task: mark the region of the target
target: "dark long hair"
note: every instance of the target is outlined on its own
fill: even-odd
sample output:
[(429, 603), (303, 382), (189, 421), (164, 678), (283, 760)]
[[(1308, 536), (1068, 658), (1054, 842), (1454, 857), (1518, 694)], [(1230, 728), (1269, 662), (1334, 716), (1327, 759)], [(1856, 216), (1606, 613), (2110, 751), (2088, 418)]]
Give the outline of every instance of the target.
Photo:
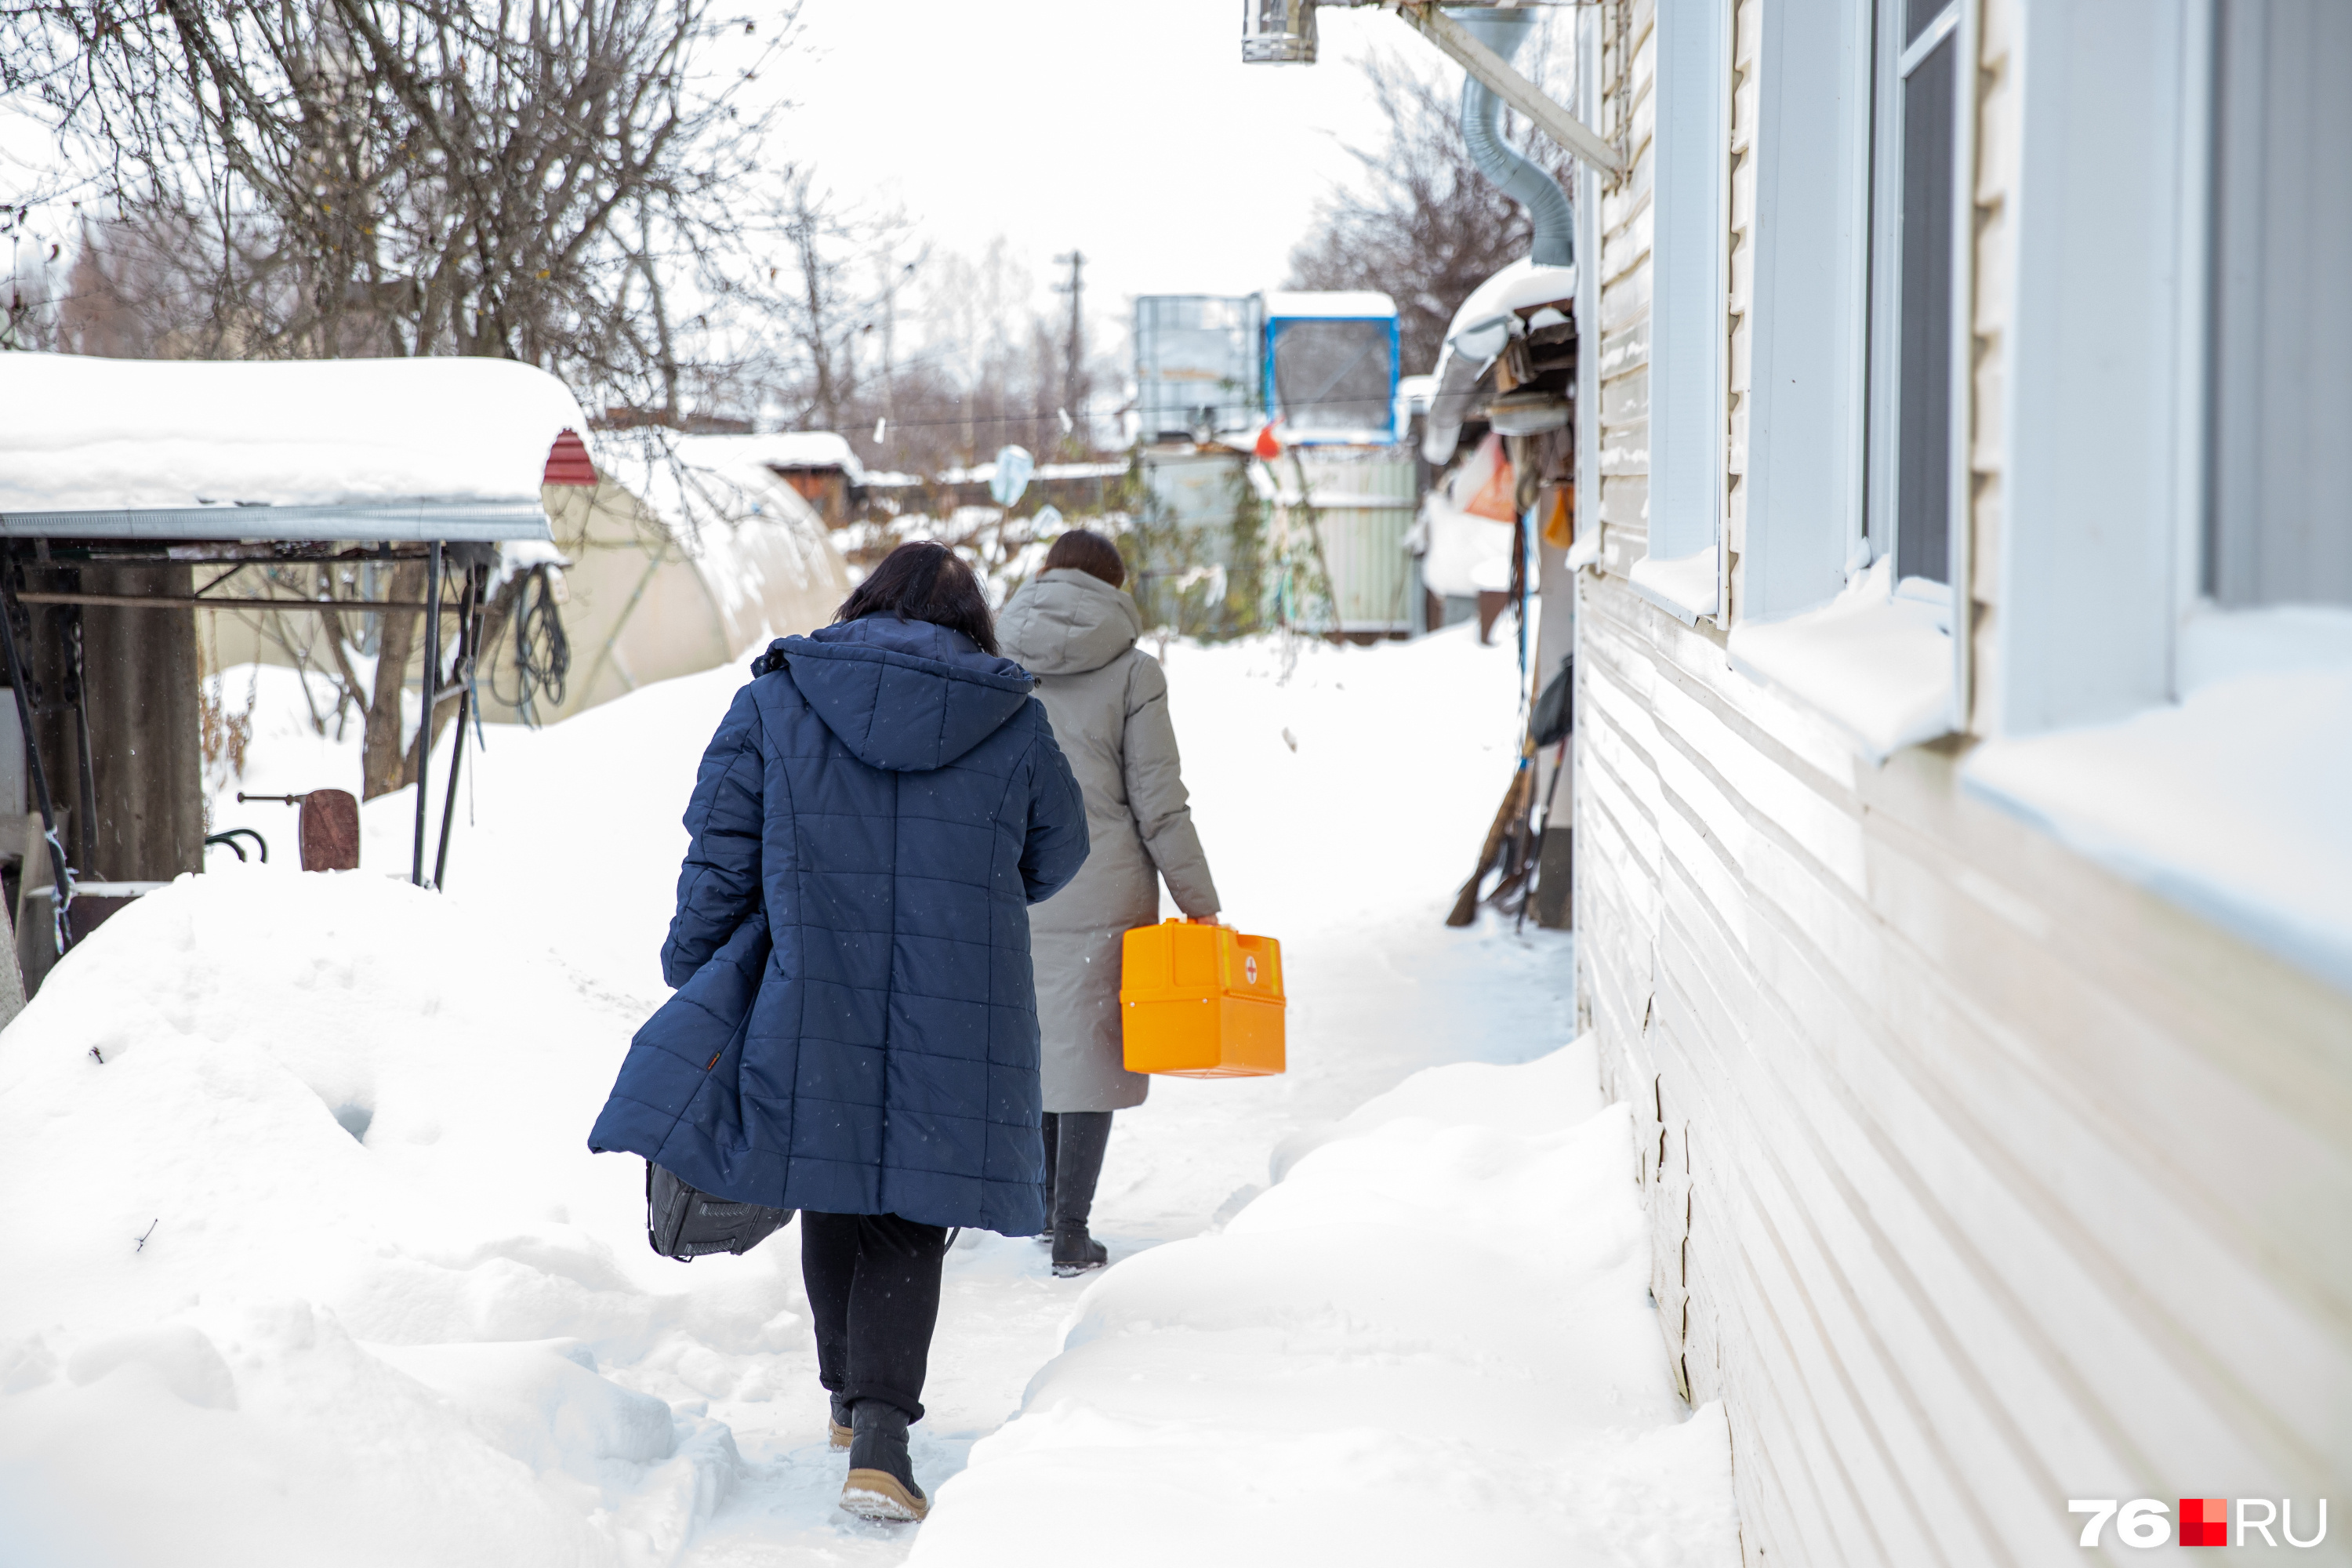
[(999, 653), (991, 611), (975, 574), (950, 549), (930, 541), (907, 542), (893, 550), (852, 593), (836, 612), (836, 625), (887, 612), (902, 621), (920, 620), (960, 632), (992, 657)]
[(1044, 561), (1044, 570), (1065, 568), (1085, 572), (1118, 589), (1123, 585), (1127, 569), (1114, 543), (1105, 536), (1082, 529), (1067, 531), (1055, 540)]

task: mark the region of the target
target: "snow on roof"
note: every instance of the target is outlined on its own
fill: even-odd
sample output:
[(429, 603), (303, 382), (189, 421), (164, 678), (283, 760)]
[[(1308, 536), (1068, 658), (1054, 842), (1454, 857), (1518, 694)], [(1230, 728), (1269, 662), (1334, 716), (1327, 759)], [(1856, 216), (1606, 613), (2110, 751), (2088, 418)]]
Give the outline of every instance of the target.
[(1523, 258), (1498, 269), (1467, 297), (1448, 325), (1447, 342), (1465, 331), (1503, 315), (1572, 300), (1578, 284), (1575, 267), (1538, 266), (1531, 258)]
[(1512, 317), (1550, 304), (1572, 302), (1577, 282), (1576, 268), (1542, 266), (1525, 257), (1498, 269), (1467, 297), (1451, 320), (1433, 376), (1434, 386), (1422, 449), (1426, 461), (1441, 464), (1452, 458), (1479, 378), (1498, 355), (1517, 325)]
[[(1129, 465), (1124, 459), (1105, 462), (1045, 464), (1038, 466), (1032, 474), (1033, 482), (1113, 479), (1128, 473)], [(987, 484), (993, 480), (996, 465), (992, 461), (967, 468), (950, 468), (938, 476), (938, 482), (948, 485)]]
[(864, 483), (865, 470), (846, 437), (831, 431), (795, 431), (754, 435), (686, 437), (678, 442), (678, 453), (685, 460), (707, 467), (737, 462), (754, 462), (772, 468), (841, 469), (853, 483)]
[(1266, 319), (1394, 319), (1398, 312), (1392, 299), (1384, 293), (1365, 290), (1340, 291), (1276, 290), (1264, 294)]
[(570, 390), (550, 374), (513, 362), (472, 357), (311, 362), (152, 362), (26, 353), (0, 355), (0, 534), (80, 533), (229, 538), (546, 538), (539, 490), (551, 445), (563, 427), (585, 430), (586, 419)]

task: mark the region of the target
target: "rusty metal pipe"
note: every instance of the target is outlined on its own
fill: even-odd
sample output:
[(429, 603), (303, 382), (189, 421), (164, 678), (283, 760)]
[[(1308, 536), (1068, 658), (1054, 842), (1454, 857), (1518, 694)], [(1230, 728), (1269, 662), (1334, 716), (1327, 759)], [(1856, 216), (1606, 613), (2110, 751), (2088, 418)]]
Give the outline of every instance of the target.
[(432, 721), (439, 695), (440, 603), (443, 574), (443, 546), (438, 541), (432, 543), (428, 557), (425, 659), (422, 684), (425, 700), (420, 705), (415, 807), (411, 881), (417, 887), (425, 886), (425, 850), (428, 813), (427, 788), (432, 744)]

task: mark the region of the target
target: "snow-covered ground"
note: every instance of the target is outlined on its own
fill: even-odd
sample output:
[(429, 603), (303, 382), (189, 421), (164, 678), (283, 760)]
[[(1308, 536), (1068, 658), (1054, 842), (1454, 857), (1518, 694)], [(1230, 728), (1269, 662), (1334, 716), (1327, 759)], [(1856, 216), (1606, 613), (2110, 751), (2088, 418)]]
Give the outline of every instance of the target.
[[(1265, 1080), (1165, 1080), (1118, 1124), (1096, 1214), (1115, 1266), (1092, 1280), (1055, 1280), (1034, 1242), (968, 1234), (952, 1253), (915, 1464), (939, 1505), (919, 1531), (842, 1516), (791, 1230), (744, 1258), (668, 1263), (643, 1244), (641, 1164), (583, 1147), (628, 1036), (664, 994), (655, 962), (684, 834), (677, 825), (698, 752), (740, 677), (731, 668), (662, 684), (540, 733), (495, 729), (461, 793), (446, 894), (405, 888), (412, 800), (372, 803), (361, 874), (295, 875), (291, 811), (216, 800), (214, 823), (268, 833), (280, 861), (184, 880), (121, 915), (58, 970), (0, 1050), (0, 1564), (818, 1563), (1268, 1561), (1737, 1563), (1727, 1448), (1718, 1411), (1689, 1416), (1674, 1395), (1652, 1311), (1622, 1110), (1601, 1107), (1571, 1026), (1570, 941), (1494, 920), (1458, 932), (1439, 922), (1510, 771), (1516, 673), (1508, 647), (1479, 649), (1463, 627), (1405, 647), (1182, 647), (1165, 653), (1199, 820), (1234, 923), (1282, 938), (1291, 994), (1289, 1074)], [(264, 669), (247, 791), (354, 784), (357, 752), (313, 738), (287, 672)]]

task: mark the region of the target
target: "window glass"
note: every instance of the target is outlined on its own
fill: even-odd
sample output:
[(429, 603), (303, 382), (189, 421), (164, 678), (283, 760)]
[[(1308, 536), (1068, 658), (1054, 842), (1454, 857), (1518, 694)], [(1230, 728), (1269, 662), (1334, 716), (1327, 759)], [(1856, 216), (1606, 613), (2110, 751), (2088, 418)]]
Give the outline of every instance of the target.
[(1872, 284), (1866, 531), (1870, 560), (1893, 555), (1897, 576), (1949, 582), (1954, 433), (1955, 228), (1962, 42), (1955, 5), (1909, 0), (1881, 0), (1879, 19), (1873, 156)]
[(1904, 81), (1900, 225), (1897, 437), (1897, 576), (1948, 579), (1955, 120), (1957, 35), (1948, 34)]
[(1917, 38), (1948, 10), (1952, 8), (1951, 0), (1905, 0), (1905, 20), (1904, 41), (1906, 46)]
[(2352, 6), (2342, 0), (2221, 0), (2217, 19), (2209, 478), (2204, 592), (2234, 607), (2285, 603), (2352, 605), (2352, 292), (2345, 275), (2352, 251), (2352, 176), (2346, 169), (2352, 132)]

